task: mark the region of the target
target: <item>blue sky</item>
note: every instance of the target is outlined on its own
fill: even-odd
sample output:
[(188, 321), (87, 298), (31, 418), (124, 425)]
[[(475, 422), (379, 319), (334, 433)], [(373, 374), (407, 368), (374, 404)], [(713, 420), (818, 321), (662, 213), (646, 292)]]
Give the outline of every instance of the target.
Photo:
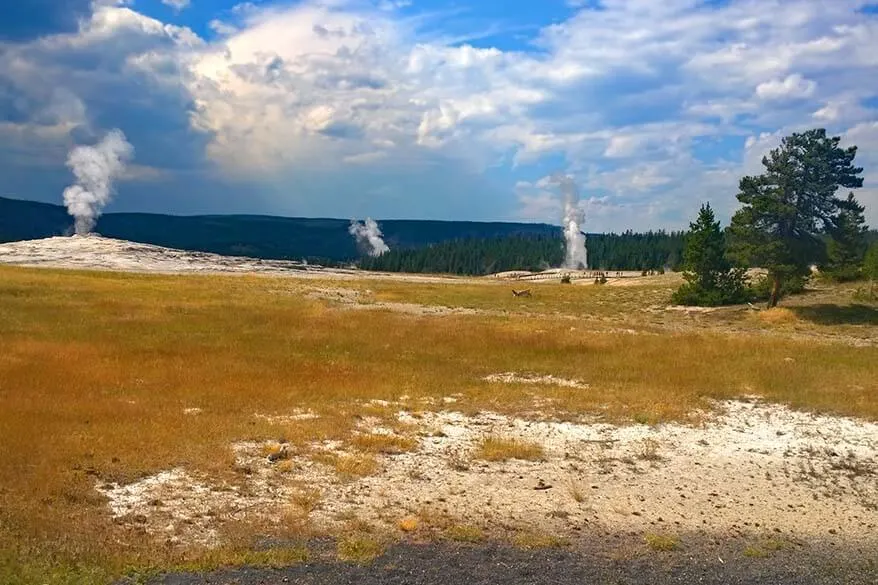
[(725, 222), (736, 207), (736, 187), (741, 175), (759, 173), (761, 157), (788, 133), (820, 126), (860, 147), (857, 162), (866, 168), (866, 186), (857, 193), (873, 226), (878, 225), (878, 45), (877, 4), (860, 0), (570, 0), (514, 1), (486, 0), (327, 0), (238, 2), (234, 0), (32, 0), (2, 4), (0, 23), (0, 194), (57, 203), (72, 177), (64, 162), (71, 147), (98, 142), (110, 129), (120, 128), (135, 148), (135, 159), (118, 183), (111, 210), (181, 213), (267, 213), (304, 216), (561, 221), (561, 201), (547, 177), (558, 171), (574, 175), (581, 188), (588, 232), (685, 227), (703, 201), (710, 201)]

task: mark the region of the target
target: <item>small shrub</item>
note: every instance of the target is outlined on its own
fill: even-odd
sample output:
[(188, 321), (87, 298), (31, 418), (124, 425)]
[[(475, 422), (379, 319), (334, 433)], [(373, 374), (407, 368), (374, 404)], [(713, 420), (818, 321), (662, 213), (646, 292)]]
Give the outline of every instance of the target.
[(873, 302), (878, 301), (878, 287), (876, 287), (872, 284), (869, 285), (871, 286), (859, 287), (854, 291), (853, 296), (854, 300), (866, 302)]
[(365, 536), (359, 535), (358, 536), (346, 537), (338, 541), (337, 546), (337, 555), (339, 560), (359, 564), (368, 564), (383, 553), (383, 548), (382, 544), (373, 538)]
[(476, 526), (468, 525), (453, 525), (445, 530), (444, 534), (447, 539), (458, 542), (464, 542), (473, 543), (482, 541), (484, 539), (484, 535), (482, 529)]
[(400, 530), (404, 532), (413, 532), (418, 529), (419, 525), (419, 521), (417, 517), (413, 516), (406, 516), (399, 521), (397, 525)]
[(680, 541), (676, 536), (668, 535), (659, 535), (650, 533), (645, 536), (645, 542), (652, 550), (664, 552), (673, 551), (679, 549), (680, 545)]
[(661, 460), (661, 456), (659, 453), (659, 442), (650, 438), (646, 438), (641, 441), (639, 450), (637, 455), (639, 459), (647, 461), (656, 461)]
[(743, 554), (745, 557), (752, 558), (766, 558), (770, 556), (770, 554), (763, 550), (753, 545), (749, 545), (744, 549)]
[[(749, 286), (749, 291), (752, 299), (755, 300), (765, 301), (769, 299), (772, 285), (770, 277), (765, 276), (758, 279)], [(807, 277), (801, 276), (794, 276), (787, 279), (782, 283), (779, 296), (782, 298), (786, 296), (803, 292), (808, 281)]]
[(571, 284), (571, 278), (569, 274), (565, 274), (561, 276), (560, 283), (562, 284)]
[(747, 286), (745, 271), (738, 269), (733, 269), (726, 273), (718, 275), (714, 285), (707, 288), (694, 279), (682, 285), (672, 296), (672, 302), (677, 305), (692, 306), (718, 306), (744, 303), (754, 299), (754, 294)]
[(633, 415), (633, 420), (638, 424), (643, 424), (645, 425), (650, 424), (651, 418), (649, 414), (640, 412)]
[(583, 503), (586, 499), (586, 495), (579, 485), (572, 481), (568, 486), (568, 492), (576, 503)]

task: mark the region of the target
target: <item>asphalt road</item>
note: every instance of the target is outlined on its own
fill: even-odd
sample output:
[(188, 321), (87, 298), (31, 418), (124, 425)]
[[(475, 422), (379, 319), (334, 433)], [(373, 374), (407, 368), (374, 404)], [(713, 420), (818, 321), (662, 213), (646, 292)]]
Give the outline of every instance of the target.
[(230, 569), (207, 574), (167, 574), (150, 581), (151, 585), (269, 585), (291, 583), (310, 585), (459, 585), (537, 585), (660, 585), (669, 584), (736, 585), (878, 585), (878, 550), (875, 555), (858, 553), (853, 558), (834, 550), (796, 550), (780, 551), (768, 558), (749, 558), (740, 554), (740, 548), (706, 547), (696, 552), (686, 550), (667, 553), (650, 552), (631, 555), (608, 554), (597, 549), (546, 549), (529, 551), (496, 544), (465, 546), (442, 544), (401, 544), (392, 547), (371, 564), (364, 566), (319, 559), (303, 565), (282, 569)]

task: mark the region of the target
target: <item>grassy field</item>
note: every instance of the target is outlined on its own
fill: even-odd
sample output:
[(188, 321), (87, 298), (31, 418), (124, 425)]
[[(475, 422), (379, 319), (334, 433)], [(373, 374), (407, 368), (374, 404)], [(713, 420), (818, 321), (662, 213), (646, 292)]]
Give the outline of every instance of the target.
[[(423, 409), (442, 408), (442, 398), (455, 394), (461, 411), (532, 412), (538, 399), (542, 416), (568, 418), (589, 415), (615, 422), (697, 421), (696, 410), (710, 408), (710, 399), (757, 395), (798, 408), (878, 420), (878, 346), (860, 342), (878, 337), (878, 309), (849, 301), (849, 289), (826, 290), (794, 300), (783, 317), (738, 310), (691, 315), (663, 310), (670, 297), (670, 285), (619, 287), (533, 285), (534, 299), (513, 299), (505, 283), (426, 284), (366, 281), (309, 281), (257, 276), (165, 276), (55, 271), (0, 267), (0, 554), (0, 583), (101, 583), (119, 575), (164, 566), (296, 562), (307, 554), (301, 549), (254, 553), (253, 542), (265, 527), (240, 525), (226, 535), (227, 548), (209, 551), (174, 549), (114, 522), (95, 484), (131, 480), (177, 466), (234, 481), (238, 475), (231, 446), (236, 441), (284, 438), (302, 449), (317, 440), (336, 439), (363, 453), (361, 461), (336, 462), (367, 473), (370, 453), (412, 446), (366, 443), (352, 433), (358, 416), (392, 419), (390, 410), (368, 402), (408, 396)], [(584, 381), (589, 389), (487, 383), (486, 375), (509, 371), (547, 374)], [(341, 288), (358, 290), (364, 304), (379, 304), (375, 310), (352, 310), (348, 304), (307, 297), (309, 289)], [(468, 315), (425, 315), (399, 312), (379, 303), (410, 303), (482, 310)], [(278, 417), (300, 408), (321, 416), (291, 424)]]

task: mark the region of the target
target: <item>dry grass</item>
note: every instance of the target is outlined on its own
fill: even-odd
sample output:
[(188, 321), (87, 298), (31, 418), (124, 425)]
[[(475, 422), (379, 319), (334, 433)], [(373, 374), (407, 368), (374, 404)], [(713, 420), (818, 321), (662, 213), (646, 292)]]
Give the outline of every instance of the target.
[(650, 533), (645, 535), (644, 539), (648, 547), (652, 550), (661, 552), (665, 552), (677, 550), (680, 548), (680, 542), (679, 538), (673, 535), (663, 535)]
[(489, 436), (481, 440), (476, 449), (474, 455), (475, 458), (493, 462), (504, 461), (511, 459), (516, 459), (536, 461), (544, 458), (544, 450), (542, 446), (538, 444), (518, 439), (493, 436)]
[(788, 308), (782, 307), (775, 307), (770, 309), (761, 311), (757, 313), (759, 320), (764, 323), (772, 325), (783, 325), (795, 323), (799, 321), (799, 319), (795, 312)]
[(382, 454), (399, 454), (413, 450), (417, 445), (417, 441), (411, 438), (402, 436), (385, 434), (358, 434), (350, 441), (355, 448), (369, 453)]
[[(323, 456), (322, 461), (332, 466), (338, 475), (344, 478), (352, 478), (368, 476), (376, 473), (379, 468), (379, 462), (373, 455), (369, 454), (339, 455), (331, 454)], [(316, 456), (314, 459), (320, 461)]]
[(584, 503), (587, 498), (586, 493), (578, 483), (572, 480), (568, 483), (567, 490), (574, 501), (578, 503)]
[[(288, 441), (295, 453), (308, 452), (316, 441), (337, 440), (359, 453), (323, 456), (342, 475), (358, 476), (376, 473), (387, 450), (411, 449), (411, 439), (362, 439), (357, 426), (358, 417), (387, 415), (364, 406), (370, 399), (393, 400), (406, 393), (413, 403), (460, 393), (456, 409), (516, 413), (532, 410), (535, 392), (560, 412), (594, 413), (609, 421), (629, 421), (640, 412), (650, 422), (689, 420), (694, 409), (709, 407), (709, 400), (754, 394), (798, 408), (878, 419), (878, 396), (874, 374), (878, 348), (826, 343), (821, 336), (840, 332), (866, 339), (878, 336), (876, 325), (821, 324), (825, 309), (809, 312), (799, 305), (795, 334), (814, 333), (815, 339), (798, 337), (749, 335), (765, 327), (744, 312), (688, 316), (650, 309), (667, 301), (670, 287), (535, 286), (535, 299), (514, 305), (506, 284), (331, 283), (335, 286), (373, 288), (373, 299), (529, 312), (513, 318), (501, 314), (423, 317), (384, 311), (352, 311), (290, 293), (291, 279), (251, 276), (175, 276), (42, 270), (0, 267), (0, 453), (0, 583), (106, 581), (128, 571), (208, 559), (199, 551), (179, 551), (113, 521), (94, 487), (98, 482), (126, 482), (177, 466), (233, 483), (241, 480), (230, 445), (239, 441)], [(589, 383), (588, 393), (547, 386), (528, 388), (483, 382), (487, 374), (509, 371), (542, 372)], [(320, 418), (290, 422), (253, 415), (286, 415), (293, 407), (317, 413)], [(222, 552), (236, 560), (244, 549)], [(525, 457), (538, 457), (538, 451), (524, 449)]]
[(419, 519), (415, 516), (406, 516), (398, 521), (397, 526), (402, 532), (410, 533), (415, 531), (419, 528), (420, 524)]
[(485, 539), (484, 531), (477, 526), (465, 524), (455, 524), (444, 530), (444, 537), (451, 541), (473, 543), (480, 542)]
[(317, 508), (321, 502), (322, 496), (321, 492), (316, 489), (303, 489), (294, 494), (291, 498), (292, 503), (301, 510), (307, 514), (311, 512)]
[(350, 562), (360, 564), (366, 564), (371, 563), (374, 559), (383, 554), (384, 548), (383, 544), (371, 536), (358, 535), (343, 538), (338, 541), (337, 546), (337, 555), (339, 560), (346, 562)]
[(659, 451), (659, 442), (654, 439), (648, 438), (644, 438), (641, 442), (636, 456), (641, 460), (653, 462), (661, 460), (662, 457)]

